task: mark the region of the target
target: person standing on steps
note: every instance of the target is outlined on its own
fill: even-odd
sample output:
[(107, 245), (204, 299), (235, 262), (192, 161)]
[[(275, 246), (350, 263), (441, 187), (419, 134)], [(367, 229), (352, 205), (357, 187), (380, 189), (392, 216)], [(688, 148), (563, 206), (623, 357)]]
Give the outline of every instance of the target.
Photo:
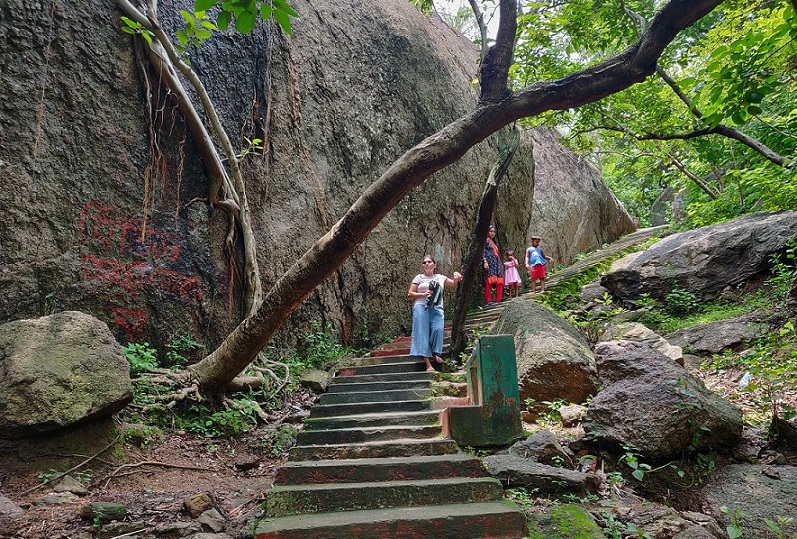
[[(489, 228), (488, 234), (483, 253), (484, 286), (485, 301), (487, 305), (493, 305), (502, 301), (504, 282), (504, 267), (497, 244), (495, 240), (497, 229), (492, 224)], [(495, 290), (495, 295), (493, 299), (493, 286)]]
[(546, 256), (543, 252), (540, 246), (541, 238), (538, 236), (531, 236), (531, 246), (526, 250), (525, 263), (526, 268), (529, 270), (531, 279), (531, 292), (535, 294), (536, 282), (538, 278), (540, 281), (540, 291), (545, 292), (546, 262), (552, 262), (553, 258)]
[(506, 260), (504, 263), (504, 284), (510, 299), (518, 296), (519, 288), (522, 283), (520, 275), (517, 269), (518, 264), (515, 255), (514, 250), (506, 250)]
[(461, 281), (462, 275), (458, 272), (454, 272), (453, 279), (436, 273), (436, 262), (430, 255), (424, 255), (422, 265), (423, 273), (417, 275), (412, 281), (407, 294), (408, 298), (414, 300), (413, 309), (412, 334), (410, 355), (423, 357), (426, 364), (426, 372), (435, 372), (432, 361), (441, 365), (443, 359), (439, 356), (442, 352), (444, 327), (443, 292), (445, 286), (452, 286)]

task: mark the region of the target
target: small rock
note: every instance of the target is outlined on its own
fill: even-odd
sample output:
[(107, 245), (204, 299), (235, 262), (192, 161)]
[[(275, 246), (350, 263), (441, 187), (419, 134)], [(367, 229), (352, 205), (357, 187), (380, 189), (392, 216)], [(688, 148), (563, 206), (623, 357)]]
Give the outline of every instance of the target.
[(77, 495), (84, 495), (88, 493), (87, 488), (79, 481), (70, 475), (66, 475), (60, 479), (53, 489), (54, 492), (59, 493), (70, 492)]
[(762, 474), (772, 479), (780, 480), (780, 475), (779, 471), (775, 468), (771, 466), (765, 466), (761, 471)]
[(133, 538), (135, 532), (147, 531), (151, 530), (151, 525), (145, 522), (139, 521), (134, 522), (120, 521), (115, 521), (103, 525), (100, 535), (100, 538), (112, 538), (124, 536)]
[(110, 502), (94, 502), (82, 507), (80, 513), (82, 518), (89, 521), (110, 522), (114, 520), (122, 521), (127, 515), (126, 505)]
[(252, 469), (257, 467), (261, 461), (261, 457), (245, 451), (241, 451), (236, 454), (235, 458), (233, 463), (235, 468), (242, 471)]
[(211, 531), (217, 533), (223, 531), (225, 528), (226, 522), (224, 518), (214, 507), (200, 514), (198, 521), (205, 526)]
[(307, 370), (302, 373), (299, 380), (300, 385), (309, 389), (316, 393), (324, 393), (329, 385), (331, 378), (330, 374), (328, 372), (321, 370)]
[(179, 521), (177, 522), (169, 523), (158, 526), (155, 528), (155, 532), (159, 539), (179, 539), (202, 531), (202, 527), (200, 523), (192, 521), (190, 522), (185, 522)]
[(566, 464), (572, 465), (572, 461), (551, 431), (546, 429), (530, 435), (527, 439), (516, 443), (509, 450), (509, 454), (532, 459), (544, 464), (563, 466)]
[(11, 500), (4, 496), (0, 495), (0, 517), (15, 517), (24, 514), (24, 510), (17, 505)]
[(204, 512), (212, 507), (213, 503), (210, 497), (204, 493), (198, 493), (184, 500), (184, 506), (186, 510), (192, 518), (196, 518)]
[(683, 354), (682, 360), (683, 360), (682, 366), (688, 369), (693, 370), (699, 369), (705, 359), (699, 356), (691, 354)]
[(229, 534), (225, 533), (208, 533), (204, 532), (202, 533), (198, 533), (190, 537), (190, 539), (234, 539)]
[(76, 495), (67, 492), (67, 493), (54, 494), (50, 494), (36, 499), (32, 501), (32, 505), (59, 505), (69, 503), (79, 499)]
[(575, 427), (581, 420), (584, 415), (587, 411), (587, 407), (577, 404), (571, 404), (569, 405), (563, 406), (559, 409), (562, 425), (568, 428)]
[(757, 462), (760, 451), (760, 447), (753, 444), (748, 440), (743, 437), (733, 448), (732, 455), (735, 459), (742, 462), (755, 463)]

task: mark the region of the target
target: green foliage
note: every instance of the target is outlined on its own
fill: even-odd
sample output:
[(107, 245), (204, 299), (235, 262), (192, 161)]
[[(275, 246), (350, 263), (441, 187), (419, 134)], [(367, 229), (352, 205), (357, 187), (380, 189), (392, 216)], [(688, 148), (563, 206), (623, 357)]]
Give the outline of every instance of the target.
[(147, 371), (150, 371), (158, 367), (157, 350), (151, 347), (147, 341), (143, 343), (131, 343), (121, 347), (124, 355), (130, 364), (131, 376), (135, 376)]
[(282, 424), (273, 429), (269, 429), (263, 436), (262, 442), (269, 455), (276, 458), (283, 456), (295, 444), (298, 433), (296, 428), (288, 424)]
[(196, 11), (192, 14), (185, 10), (180, 10), (180, 14), (185, 22), (185, 27), (176, 31), (178, 42), (175, 47), (180, 54), (183, 55), (188, 47), (201, 45), (203, 41), (211, 37), (211, 32), (217, 30), (216, 25), (209, 21), (209, 17), (204, 10)]
[(668, 313), (675, 315), (684, 315), (692, 312), (699, 307), (699, 303), (695, 294), (686, 290), (675, 287), (664, 298), (664, 302)]
[(251, 430), (257, 423), (257, 411), (251, 400), (247, 399), (235, 400), (236, 407), (232, 407), (225, 402), (220, 409), (214, 411), (204, 404), (198, 403), (191, 403), (186, 410), (175, 417), (175, 428), (210, 438), (225, 437), (229, 438), (239, 436)]
[(172, 339), (167, 345), (166, 358), (166, 366), (173, 369), (185, 367), (189, 362), (185, 355), (185, 353), (204, 348), (203, 345), (193, 340), (190, 335), (185, 335)]
[(255, 152), (260, 153), (264, 152), (263, 140), (259, 138), (255, 138), (251, 139), (244, 137), (246, 143), (246, 147), (239, 152), (237, 156), (238, 159), (243, 159), (248, 155)]
[(753, 382), (743, 389), (752, 395), (763, 411), (767, 412), (770, 418), (781, 416), (787, 420), (797, 417), (797, 412), (782, 401), (783, 392), (792, 390), (797, 384), (797, 335), (793, 321), (789, 320), (776, 332), (771, 333), (756, 343), (752, 351), (744, 357), (744, 366), (752, 376)]
[(327, 323), (322, 329), (320, 322), (311, 322), (311, 332), (302, 339), (303, 346), (299, 354), (298, 360), (293, 360), (292, 365), (302, 369), (313, 368), (323, 369), (353, 353), (353, 349), (340, 343), (334, 333), (331, 323)]
[(149, 43), (152, 43), (154, 35), (152, 32), (144, 28), (142, 24), (122, 15), (121, 19), (124, 24), (120, 29), (124, 32), (131, 35), (139, 35)]
[(611, 319), (625, 311), (625, 309), (619, 306), (613, 306), (613, 300), (609, 294), (605, 293), (603, 297), (595, 300), (595, 303), (600, 307), (585, 311), (579, 311), (568, 316), (568, 320), (581, 331), (584, 336), (589, 342), (593, 343), (597, 342), (600, 336), (605, 330), (607, 324)]
[(536, 496), (535, 496), (539, 489), (535, 488), (529, 490), (520, 486), (519, 488), (513, 488), (505, 490), (504, 494), (506, 498), (512, 501), (522, 507), (526, 507), (533, 506)]
[(220, 8), (216, 20), (216, 24), (222, 31), (227, 30), (230, 24), (234, 22), (235, 30), (246, 35), (252, 31), (258, 19), (266, 21), (272, 18), (290, 36), (292, 32), (290, 19), (299, 15), (285, 0), (270, 0), (266, 1), (254, 0), (196, 0), (194, 7), (195, 14), (209, 11), (216, 7)]

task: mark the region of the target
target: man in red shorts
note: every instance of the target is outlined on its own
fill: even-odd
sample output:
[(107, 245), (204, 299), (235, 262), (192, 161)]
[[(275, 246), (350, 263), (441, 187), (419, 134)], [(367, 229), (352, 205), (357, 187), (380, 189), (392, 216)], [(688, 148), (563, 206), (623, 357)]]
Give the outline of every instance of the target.
[(530, 270), (531, 284), (531, 289), (532, 293), (536, 293), (536, 280), (540, 279), (540, 291), (545, 292), (546, 262), (552, 262), (553, 258), (546, 256), (543, 252), (540, 246), (541, 238), (538, 236), (531, 236), (531, 246), (526, 251), (525, 262), (526, 268)]

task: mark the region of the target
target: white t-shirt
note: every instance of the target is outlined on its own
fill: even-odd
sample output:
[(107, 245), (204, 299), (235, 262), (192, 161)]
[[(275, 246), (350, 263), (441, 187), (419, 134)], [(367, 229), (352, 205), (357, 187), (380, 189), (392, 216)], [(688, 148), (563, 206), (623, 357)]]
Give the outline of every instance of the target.
[[(432, 276), (427, 276), (424, 274), (419, 274), (412, 280), (412, 284), (417, 284), (418, 286), (417, 292), (426, 293), (429, 289), (429, 284), (433, 279), (438, 281), (439, 285), (444, 287), (447, 277), (439, 274), (435, 274)], [(422, 297), (416, 298), (413, 305), (421, 304), (425, 305), (427, 301), (426, 296)], [(442, 309), (443, 306), (442, 297), (439, 305)]]

